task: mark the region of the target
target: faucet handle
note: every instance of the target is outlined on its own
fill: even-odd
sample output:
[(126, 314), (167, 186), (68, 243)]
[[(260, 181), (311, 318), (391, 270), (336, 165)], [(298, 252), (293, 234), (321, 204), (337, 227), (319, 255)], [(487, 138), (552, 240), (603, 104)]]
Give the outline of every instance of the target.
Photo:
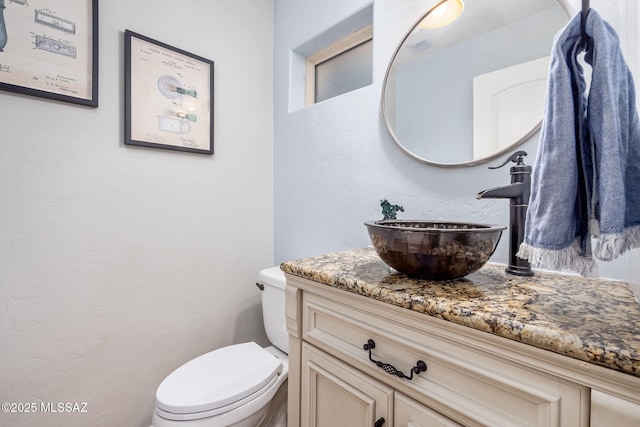
[(515, 162), (517, 167), (518, 166), (524, 165), (524, 156), (527, 156), (527, 153), (524, 151), (517, 151), (508, 157), (501, 165), (492, 167), (487, 167), (490, 169), (496, 169), (500, 168), (504, 166), (510, 162)]

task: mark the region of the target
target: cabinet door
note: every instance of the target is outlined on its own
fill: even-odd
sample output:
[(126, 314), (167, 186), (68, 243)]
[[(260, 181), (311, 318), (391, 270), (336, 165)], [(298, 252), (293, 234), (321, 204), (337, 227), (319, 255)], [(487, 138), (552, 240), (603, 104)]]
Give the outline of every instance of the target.
[(461, 425), (437, 412), (405, 396), (400, 393), (396, 392), (395, 397), (395, 408), (394, 423), (395, 427), (462, 427)]
[(605, 393), (595, 390), (591, 390), (591, 427), (608, 427), (612, 426), (619, 427), (636, 427), (640, 426), (640, 405), (636, 403), (621, 399)]
[(304, 343), (302, 350), (301, 407), (301, 427), (393, 427), (393, 389), (363, 374), (357, 370), (310, 345)]

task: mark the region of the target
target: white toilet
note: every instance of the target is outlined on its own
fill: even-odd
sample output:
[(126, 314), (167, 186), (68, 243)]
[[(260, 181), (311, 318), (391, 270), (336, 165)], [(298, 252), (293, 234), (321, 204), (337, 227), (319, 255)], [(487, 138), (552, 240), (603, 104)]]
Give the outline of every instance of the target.
[(253, 342), (233, 345), (209, 352), (190, 361), (178, 368), (163, 380), (156, 392), (156, 404), (153, 416), (153, 427), (286, 427), (287, 378), (288, 374), (288, 337), (286, 329), (284, 287), (286, 278), (278, 266), (260, 271), (258, 285), (262, 290), (263, 321), (267, 335), (273, 346), (263, 348)]

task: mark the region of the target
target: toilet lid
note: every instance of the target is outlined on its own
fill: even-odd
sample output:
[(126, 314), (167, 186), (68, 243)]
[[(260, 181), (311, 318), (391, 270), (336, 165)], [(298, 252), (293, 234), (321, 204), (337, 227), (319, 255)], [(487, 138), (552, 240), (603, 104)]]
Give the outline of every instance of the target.
[(159, 386), (156, 393), (156, 403), (158, 408), (164, 411), (177, 414), (193, 413), (214, 410), (236, 402), (248, 396), (264, 387), (282, 371), (282, 364), (279, 359), (253, 342), (249, 342), (226, 347), (207, 353), (192, 360), (183, 365), (170, 374)]

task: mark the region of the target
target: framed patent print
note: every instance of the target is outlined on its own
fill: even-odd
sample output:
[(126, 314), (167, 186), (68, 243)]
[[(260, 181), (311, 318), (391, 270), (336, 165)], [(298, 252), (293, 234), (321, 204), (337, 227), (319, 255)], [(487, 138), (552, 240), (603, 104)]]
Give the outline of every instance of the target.
[(125, 33), (125, 144), (213, 155), (213, 62), (209, 60), (128, 30)]
[(0, 89), (18, 93), (78, 104), (96, 108), (98, 104), (98, 0), (0, 0)]

